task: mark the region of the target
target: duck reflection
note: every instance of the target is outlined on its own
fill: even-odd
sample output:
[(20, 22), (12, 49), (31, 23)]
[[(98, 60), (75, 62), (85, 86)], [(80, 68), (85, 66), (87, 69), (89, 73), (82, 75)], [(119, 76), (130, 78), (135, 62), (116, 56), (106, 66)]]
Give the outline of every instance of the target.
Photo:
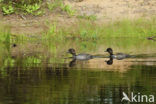
[(69, 66), (70, 67), (72, 67), (76, 65), (76, 59), (72, 59), (74, 60), (70, 61)]
[(113, 58), (111, 57), (110, 56), (109, 60), (105, 61), (107, 65), (112, 65), (113, 63)]

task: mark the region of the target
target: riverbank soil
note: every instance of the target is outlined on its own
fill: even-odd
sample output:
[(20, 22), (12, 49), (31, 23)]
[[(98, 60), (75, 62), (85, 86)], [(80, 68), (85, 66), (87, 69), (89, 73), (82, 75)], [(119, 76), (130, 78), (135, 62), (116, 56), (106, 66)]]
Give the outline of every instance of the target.
[(69, 16), (66, 14), (57, 10), (53, 12), (49, 11), (46, 11), (42, 16), (38, 16), (26, 15), (27, 16), (12, 14), (13, 15), (8, 15), (4, 16), (1, 11), (0, 14), (0, 22), (5, 25), (9, 25), (11, 29), (11, 33), (14, 34), (38, 34), (42, 32), (47, 30), (48, 28), (46, 24), (46, 22), (50, 23), (54, 23), (54, 22), (61, 26), (68, 26), (72, 24), (75, 24), (76, 22), (79, 18), (77, 17), (84, 16), (95, 16), (96, 18), (95, 22), (100, 23), (104, 23), (110, 21), (115, 21), (125, 19), (130, 19), (145, 18), (149, 19), (156, 16), (156, 0), (65, 0), (64, 3), (71, 6), (74, 11), (75, 9), (76, 13), (75, 12), (74, 16)]

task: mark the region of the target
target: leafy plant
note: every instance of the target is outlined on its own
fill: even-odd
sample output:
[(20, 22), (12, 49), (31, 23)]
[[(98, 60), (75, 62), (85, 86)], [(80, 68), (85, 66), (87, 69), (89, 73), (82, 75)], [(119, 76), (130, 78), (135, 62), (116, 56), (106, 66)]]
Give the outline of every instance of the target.
[(75, 10), (72, 10), (72, 7), (69, 5), (64, 5), (62, 2), (61, 7), (61, 9), (66, 12), (67, 12), (68, 15), (73, 16), (75, 14)]
[(36, 11), (40, 9), (41, 5), (36, 3), (34, 5), (30, 5), (24, 4), (23, 8), (24, 10), (25, 11), (30, 14), (32, 14)]
[(12, 5), (3, 5), (2, 10), (2, 11), (4, 15), (8, 15), (14, 13), (15, 11), (15, 10)]
[(8, 15), (14, 13), (14, 12), (19, 13), (21, 13), (21, 10), (23, 13), (23, 11), (29, 14), (38, 15), (44, 14), (43, 13), (43, 11), (39, 11), (40, 7), (41, 9), (41, 3), (44, 1), (42, 0), (0, 0), (1, 6), (0, 4), (0, 8), (1, 8), (4, 15)]
[(47, 5), (49, 10), (53, 10), (61, 5), (61, 1), (60, 0), (56, 0), (52, 3), (49, 3), (48, 1)]
[(37, 3), (41, 3), (43, 0), (2, 0), (4, 4), (5, 2), (6, 4), (11, 2), (17, 5), (21, 5), (26, 4), (28, 5)]

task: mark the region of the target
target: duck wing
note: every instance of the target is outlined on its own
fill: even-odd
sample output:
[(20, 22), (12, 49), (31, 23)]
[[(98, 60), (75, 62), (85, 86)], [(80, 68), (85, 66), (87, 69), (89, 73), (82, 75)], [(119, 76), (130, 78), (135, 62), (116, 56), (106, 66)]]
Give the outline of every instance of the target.
[(76, 54), (76, 59), (79, 60), (87, 60), (92, 59), (92, 55), (88, 54), (78, 54), (77, 56)]

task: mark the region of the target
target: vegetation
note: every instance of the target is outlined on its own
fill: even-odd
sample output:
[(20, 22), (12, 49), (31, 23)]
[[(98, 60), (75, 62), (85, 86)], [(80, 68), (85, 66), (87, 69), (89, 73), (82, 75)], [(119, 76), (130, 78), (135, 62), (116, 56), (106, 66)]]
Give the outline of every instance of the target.
[(73, 16), (75, 14), (75, 10), (72, 10), (72, 7), (69, 5), (64, 5), (62, 2), (61, 7), (61, 8), (65, 13), (66, 11), (69, 16)]
[(90, 20), (94, 20), (93, 21), (97, 19), (96, 15), (88, 15), (90, 16), (86, 15), (78, 15), (77, 18)]
[[(58, 9), (69, 16), (73, 16), (78, 20), (74, 24), (70, 24), (61, 23), (61, 25), (56, 22), (51, 23), (51, 22), (47, 20), (46, 25), (46, 30), (41, 33), (29, 35), (27, 34), (11, 34), (9, 26), (0, 25), (0, 45), (1, 49), (0, 54), (0, 96), (1, 98), (0, 103), (38, 104), (43, 102), (46, 104), (86, 104), (95, 103), (99, 104), (103, 102), (107, 104), (107, 100), (112, 103), (121, 102), (121, 96), (123, 91), (129, 94), (132, 91), (140, 92), (144, 94), (148, 94), (152, 92), (156, 92), (154, 88), (155, 84), (155, 68), (154, 62), (156, 46), (156, 42), (152, 40), (147, 40), (146, 37), (155, 36), (156, 34), (156, 17), (150, 20), (144, 19), (130, 20), (126, 19), (124, 20), (106, 23), (96, 23), (97, 15), (90, 15), (74, 16), (76, 11), (69, 5), (63, 4), (62, 0), (55, 0), (52, 2), (42, 3), (47, 0), (0, 0), (0, 7), (4, 15), (18, 14), (41, 15), (44, 13), (44, 9), (48, 9), (48, 11), (52, 12)], [(76, 67), (72, 68), (71, 66), (69, 69), (69, 64), (72, 59), (66, 59), (72, 55), (65, 52), (70, 48), (76, 49), (77, 54), (82, 52), (97, 55), (101, 54), (105, 56), (104, 50), (109, 47), (112, 47), (115, 52), (121, 52), (133, 55), (139, 54), (141, 56), (141, 61), (138, 56), (136, 61), (133, 65), (133, 59), (127, 60), (114, 60), (114, 65), (110, 66), (110, 67), (104, 63), (106, 59), (95, 60), (87, 61), (89, 62), (76, 61)], [(147, 57), (143, 58), (141, 55), (145, 53)], [(25, 29), (25, 24), (20, 26)], [(30, 26), (26, 20), (26, 26)], [(111, 66), (114, 70), (108, 70)], [(35, 21), (35, 27), (38, 22)], [(148, 54), (152, 55), (151, 59)], [(92, 67), (90, 69), (85, 67)]]
[[(44, 33), (45, 38), (47, 36), (49, 40), (49, 37), (57, 38), (58, 39), (68, 37), (73, 38), (71, 37), (76, 37), (81, 39), (85, 39), (89, 38), (93, 39), (104, 38), (121, 37), (140, 37), (145, 39), (145, 37), (152, 36), (154, 36), (156, 33), (156, 19), (154, 18), (150, 20), (143, 19), (131, 20), (124, 20), (111, 23), (107, 23), (99, 25), (94, 22), (95, 21), (90, 21), (80, 20), (75, 27), (75, 24), (74, 26), (72, 25), (65, 28), (66, 27), (57, 27), (56, 23), (53, 25), (49, 25), (50, 27), (48, 32)], [(70, 29), (71, 27), (72, 29), (72, 30)]]
[(1, 3), (3, 0), (0, 0)]
[[(23, 11), (27, 12), (28, 14), (41, 15), (43, 13), (41, 12), (43, 11), (39, 10), (41, 6), (42, 5), (36, 3), (32, 5), (30, 5), (24, 4), (22, 7)], [(36, 13), (36, 11), (37, 11), (37, 12)]]
[(18, 14), (22, 13), (27, 14), (40, 15), (41, 13), (41, 9), (40, 11), (42, 1), (40, 0), (33, 1), (29, 0), (25, 1), (27, 0), (15, 1), (11, 1), (5, 0), (7, 1), (2, 1), (1, 4), (2, 5), (1, 8), (4, 15), (9, 15), (14, 13)]
[[(73, 38), (86, 39), (90, 38), (91, 39), (105, 38), (120, 37), (140, 37), (145, 39), (147, 37), (151, 36), (155, 36), (156, 32), (156, 19), (154, 18), (150, 20), (143, 19), (133, 20), (124, 20), (111, 23), (99, 24), (101, 25), (94, 23), (96, 22), (92, 21), (81, 20), (77, 22), (77, 25), (73, 25), (64, 27), (65, 26), (59, 27), (58, 27), (57, 23), (51, 24), (47, 21), (47, 27), (49, 27), (49, 29), (48, 31), (44, 31), (42, 37), (43, 40), (48, 39), (48, 40), (51, 39), (61, 41), (66, 38)], [(1, 36), (0, 39), (1, 41), (5, 41), (8, 40), (8, 34), (10, 34), (9, 29), (8, 31), (6, 27), (1, 26), (0, 31)], [(24, 37), (21, 35), (17, 37)], [(71, 29), (72, 27), (72, 31)]]
[[(0, 52), (3, 54), (8, 54), (6, 55), (1, 55), (1, 65), (10, 66), (8, 65), (13, 66), (17, 64), (29, 66), (36, 65), (41, 65), (44, 60), (45, 60), (49, 61), (46, 63), (63, 63), (64, 59), (58, 57), (67, 57), (65, 53), (62, 52), (66, 52), (68, 48), (74, 47), (78, 52), (97, 53), (96, 50), (99, 49), (99, 46), (103, 45), (102, 53), (107, 47), (111, 47), (116, 51), (120, 50), (122, 52), (129, 53), (133, 52), (133, 54), (138, 53), (142, 54), (150, 49), (150, 52), (154, 52), (156, 44), (156, 42), (151, 41), (146, 39), (146, 37), (155, 35), (156, 31), (156, 26), (153, 24), (156, 24), (156, 19), (153, 18), (152, 20), (145, 20), (141, 19), (133, 21), (127, 20), (120, 21), (109, 24), (105, 24), (99, 25), (95, 24), (95, 22), (91, 21), (80, 21), (77, 26), (59, 27), (58, 27), (57, 23), (51, 24), (47, 21), (47, 26), (49, 26), (49, 30), (42, 33), (41, 37), (37, 35), (33, 37), (30, 37), (26, 35), (18, 35), (14, 36), (10, 33), (9, 28), (10, 27), (6, 27), (0, 26), (0, 40), (1, 46), (7, 48)], [(20, 55), (21, 53), (25, 54), (29, 49), (26, 48), (28, 43), (38, 43), (43, 45), (47, 50), (46, 56), (38, 54), (35, 53), (35, 56), (27, 57), (27, 53), (25, 56), (20, 56), (26, 59), (24, 60), (26, 61), (15, 62), (19, 60), (10, 58), (9, 53), (11, 52), (10, 49), (11, 48), (13, 43), (20, 45), (21, 43), (23, 48), (19, 49), (19, 50)], [(43, 50), (43, 51), (45, 55), (45, 49), (41, 47), (40, 49), (35, 48), (35, 50), (39, 50), (39, 52)], [(30, 55), (34, 53), (30, 51), (30, 54), (28, 52), (28, 55)], [(51, 56), (47, 55), (50, 53)], [(132, 37), (137, 37), (135, 38), (130, 38)], [(5, 61), (2, 59), (6, 59)], [(39, 37), (41, 38), (36, 38)], [(127, 38), (122, 38), (125, 37)], [(7, 56), (8, 58), (5, 57)], [(48, 58), (51, 57), (53, 58)]]
[[(50, 2), (46, 1), (48, 2), (41, 0), (16, 0), (12, 1), (8, 0), (5, 1), (1, 0), (0, 3), (2, 11), (4, 15), (9, 15), (14, 13), (19, 14), (25, 14), (40, 15), (44, 14), (44, 10), (47, 9), (44, 7), (48, 7), (48, 9), (52, 11), (57, 8), (59, 8), (63, 11), (66, 12), (69, 16), (73, 16), (75, 12), (75, 10), (72, 10), (71, 6), (69, 5), (64, 5), (62, 1), (63, 0), (55, 0), (52, 2)], [(45, 2), (47, 3), (44, 3)]]
[(55, 9), (60, 7), (62, 3), (62, 0), (54, 0), (54, 2), (47, 2), (48, 9), (52, 11), (55, 10)]
[(4, 15), (8, 15), (14, 13), (15, 11), (12, 5), (3, 5), (2, 10), (2, 11)]
[(9, 44), (10, 42), (10, 37), (11, 33), (10, 32), (9, 27), (5, 26), (4, 27), (0, 25), (0, 42), (7, 43)]

